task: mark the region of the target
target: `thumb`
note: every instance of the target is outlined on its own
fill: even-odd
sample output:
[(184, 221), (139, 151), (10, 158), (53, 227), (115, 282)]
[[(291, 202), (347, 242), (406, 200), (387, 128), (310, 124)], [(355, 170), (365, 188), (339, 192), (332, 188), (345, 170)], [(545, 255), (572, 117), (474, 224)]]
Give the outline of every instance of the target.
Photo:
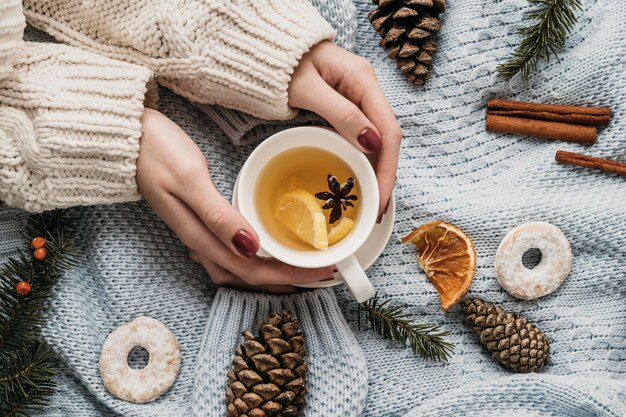
[(231, 249), (234, 253), (247, 258), (254, 256), (259, 249), (259, 238), (245, 218), (217, 191), (209, 179), (196, 187), (185, 187), (187, 190), (181, 198), (196, 214), (213, 234), (218, 237), (223, 244)]
[(306, 93), (302, 94), (296, 83), (305, 80), (294, 79), (290, 88), (294, 96), (292, 102), (301, 108), (315, 112), (326, 120), (344, 137), (358, 149), (365, 153), (376, 153), (382, 148), (382, 141), (377, 129), (356, 104), (349, 100), (331, 87), (315, 72), (306, 76)]

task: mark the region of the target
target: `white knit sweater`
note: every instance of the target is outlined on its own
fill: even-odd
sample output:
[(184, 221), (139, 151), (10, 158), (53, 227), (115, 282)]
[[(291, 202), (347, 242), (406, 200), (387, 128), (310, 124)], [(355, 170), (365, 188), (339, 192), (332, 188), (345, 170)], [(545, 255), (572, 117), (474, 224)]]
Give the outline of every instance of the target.
[(219, 104), (268, 119), (286, 119), (294, 116), (294, 111), (287, 106), (287, 90), (291, 75), (301, 56), (318, 42), (334, 39), (334, 31), (307, 0), (188, 0), (120, 0), (113, 2), (86, 0), (24, 0), (24, 11), (29, 23), (49, 33), (61, 41), (114, 58), (148, 67), (157, 75), (159, 83), (198, 103)]
[(14, 57), (23, 43), (22, 38), (25, 24), (21, 6), (21, 0), (4, 0), (0, 4), (0, 79), (6, 77), (11, 71)]
[[(192, 1), (124, 0), (113, 2), (97, 2), (90, 0), (25, 0), (22, 8), (21, 0), (3, 0), (0, 6), (0, 201), (32, 211), (40, 211), (67, 206), (120, 202), (139, 199), (135, 176), (141, 129), (140, 119), (144, 106), (156, 106), (157, 91), (151, 79), (196, 102), (222, 105), (268, 119), (287, 119), (296, 113), (288, 105), (287, 91), (291, 75), (302, 55), (318, 42), (333, 39), (335, 32), (306, 0), (275, 1), (271, 0)], [(22, 41), (25, 15), (29, 23), (80, 49), (65, 45), (26, 43)]]

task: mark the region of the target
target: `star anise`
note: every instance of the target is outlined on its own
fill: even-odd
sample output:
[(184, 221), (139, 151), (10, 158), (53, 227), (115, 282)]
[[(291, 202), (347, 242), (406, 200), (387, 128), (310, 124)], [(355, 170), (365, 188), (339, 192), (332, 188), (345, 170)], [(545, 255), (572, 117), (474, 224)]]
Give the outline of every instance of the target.
[(350, 193), (354, 186), (354, 180), (351, 176), (347, 181), (340, 185), (336, 177), (332, 174), (328, 174), (327, 181), (330, 192), (325, 191), (316, 193), (315, 197), (326, 202), (325, 203), (322, 209), (332, 209), (330, 216), (329, 223), (332, 224), (341, 218), (343, 211), (346, 211), (348, 207), (354, 207), (352, 201), (355, 201), (359, 198), (355, 195)]

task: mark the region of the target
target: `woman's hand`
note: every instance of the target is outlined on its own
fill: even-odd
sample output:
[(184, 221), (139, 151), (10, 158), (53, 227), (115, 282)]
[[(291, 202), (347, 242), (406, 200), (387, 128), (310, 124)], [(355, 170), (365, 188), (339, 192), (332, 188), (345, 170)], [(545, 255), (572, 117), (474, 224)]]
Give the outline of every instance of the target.
[(315, 282), (332, 277), (332, 268), (304, 269), (293, 267), (272, 259), (255, 256), (259, 246), (259, 239), (249, 224), (216, 189), (212, 182), (204, 155), (192, 140), (173, 122), (157, 111), (146, 109), (142, 117), (143, 132), (138, 160), (136, 177), (139, 191), (157, 213), (189, 249), (192, 259), (202, 264), (215, 284), (233, 286), (275, 292), (292, 292), (296, 289), (288, 285)]
[(312, 111), (323, 117), (342, 135), (362, 151), (373, 156), (380, 194), (378, 223), (386, 211), (395, 182), (402, 131), (399, 124), (378, 83), (372, 66), (366, 59), (350, 53), (328, 42), (322, 42), (314, 47), (302, 58), (292, 77), (288, 93), (290, 106)]

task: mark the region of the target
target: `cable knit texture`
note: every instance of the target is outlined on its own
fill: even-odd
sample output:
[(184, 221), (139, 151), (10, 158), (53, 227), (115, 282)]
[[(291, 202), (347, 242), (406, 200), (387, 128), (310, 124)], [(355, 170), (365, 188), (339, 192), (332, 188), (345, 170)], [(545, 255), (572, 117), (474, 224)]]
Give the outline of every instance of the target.
[[(238, 145), (258, 142), (281, 130), (291, 127), (309, 124), (320, 124), (324, 123), (320, 117), (313, 113), (305, 111), (300, 111), (297, 117), (287, 120), (277, 120), (267, 121), (242, 112), (215, 105), (198, 104), (200, 108), (214, 121), (234, 144)], [(353, 52), (356, 47), (356, 9), (351, 0), (310, 0), (323, 17), (331, 23), (336, 32), (335, 43), (345, 49)]]
[[(372, 6), (370, 0), (358, 0), (358, 52), (370, 59), (405, 131), (396, 190), (397, 220), (389, 246), (368, 273), (381, 297), (404, 303), (420, 322), (442, 324), (457, 349), (449, 364), (426, 362), (407, 349), (380, 339), (366, 329), (358, 330), (354, 301), (342, 287), (335, 290), (341, 310), (364, 353), (368, 370), (366, 406), (362, 414), (367, 417), (426, 416), (622, 416), (626, 414), (626, 245), (626, 184), (623, 177), (556, 164), (553, 159), (556, 148), (572, 150), (625, 161), (626, 113), (626, 9), (598, 0), (584, 0), (579, 22), (560, 56), (541, 66), (530, 86), (499, 81), (494, 72), (519, 40), (515, 32), (529, 6), (527, 0), (498, 0), (486, 7), (483, 0), (449, 1), (432, 77), (425, 88), (417, 88), (406, 81), (378, 45), (379, 38), (365, 18)], [(53, 404), (44, 415), (59, 417), (112, 416), (189, 417), (194, 401), (194, 370), (205, 365), (206, 346), (217, 343), (202, 338), (225, 326), (213, 317), (225, 317), (213, 302), (220, 297), (202, 269), (188, 260), (185, 248), (144, 202), (77, 208), (79, 265), (57, 283), (49, 309), (45, 337), (59, 355), (61, 373)], [(522, 313), (541, 327), (551, 341), (551, 364), (538, 375), (513, 375), (493, 362), (463, 321), (459, 307), (443, 314), (435, 291), (415, 262), (415, 249), (397, 240), (415, 227), (437, 217), (455, 223), (469, 233), (477, 249), (477, 274), (469, 292)], [(147, 315), (165, 322), (181, 342), (182, 372), (171, 389), (156, 401), (141, 406), (114, 399), (104, 390), (97, 369), (100, 348), (111, 329), (140, 315)], [(536, 301), (517, 301), (502, 290), (494, 277), (493, 261), (498, 243), (513, 226), (529, 220), (544, 220), (559, 226), (571, 242), (574, 258), (572, 273), (556, 292)], [(614, 116), (593, 147), (484, 132), (485, 100), (494, 95), (505, 98), (611, 107)], [(190, 134), (207, 156), (213, 180), (223, 194), (229, 198), (237, 172), (253, 146), (234, 147), (209, 118), (183, 98), (164, 91), (159, 108)], [(4, 207), (0, 212), (0, 262), (16, 253), (25, 213)], [(233, 341), (251, 313), (222, 336)], [(326, 292), (313, 292), (323, 310), (328, 310)], [(307, 328), (318, 326), (318, 318), (305, 320)], [(216, 381), (226, 360), (213, 368)], [(326, 372), (319, 370), (330, 382), (336, 367)], [(333, 414), (309, 412), (308, 417), (325, 417)], [(235, 291), (223, 295), (237, 299)], [(241, 294), (240, 305), (249, 297)], [(333, 387), (338, 390), (359, 388)]]
[[(141, 127), (140, 120), (151, 75), (148, 69), (107, 58), (64, 45), (36, 43), (26, 43), (15, 58), (13, 71), (0, 84), (0, 195), (6, 204), (37, 212), (58, 207), (139, 200), (135, 177)], [(147, 98), (154, 102), (154, 94), (148, 94)]]
[(3, 0), (0, 4), (0, 80), (6, 76), (12, 71), (13, 61), (23, 44), (23, 33), (25, 25), (25, 21), (22, 11), (22, 0)]
[(257, 320), (264, 319), (271, 313), (287, 308), (298, 318), (305, 333), (307, 353), (306, 359), (310, 369), (307, 378), (308, 396), (304, 415), (358, 417), (363, 408), (367, 391), (367, 370), (364, 356), (342, 315), (332, 290), (322, 290), (290, 296), (272, 296), (221, 289), (216, 294), (208, 319), (210, 325), (206, 327), (196, 366), (193, 400), (193, 415), (197, 417), (221, 417), (227, 414), (224, 398), (226, 387), (225, 374), (231, 368), (235, 345), (241, 342), (241, 332), (247, 329), (255, 330)]
[(334, 38), (334, 30), (306, 0), (279, 1), (275, 0), (229, 0), (225, 1), (177, 0), (172, 1), (148, 0), (126, 0), (111, 2), (88, 0), (74, 0), (46, 2), (39, 0), (24, 0), (25, 14), (29, 23), (48, 32), (61, 41), (92, 50), (110, 57), (146, 66), (154, 71), (160, 84), (198, 103), (218, 104), (268, 119), (287, 119), (297, 114), (288, 106), (287, 91), (290, 77), (301, 56), (317, 43)]

